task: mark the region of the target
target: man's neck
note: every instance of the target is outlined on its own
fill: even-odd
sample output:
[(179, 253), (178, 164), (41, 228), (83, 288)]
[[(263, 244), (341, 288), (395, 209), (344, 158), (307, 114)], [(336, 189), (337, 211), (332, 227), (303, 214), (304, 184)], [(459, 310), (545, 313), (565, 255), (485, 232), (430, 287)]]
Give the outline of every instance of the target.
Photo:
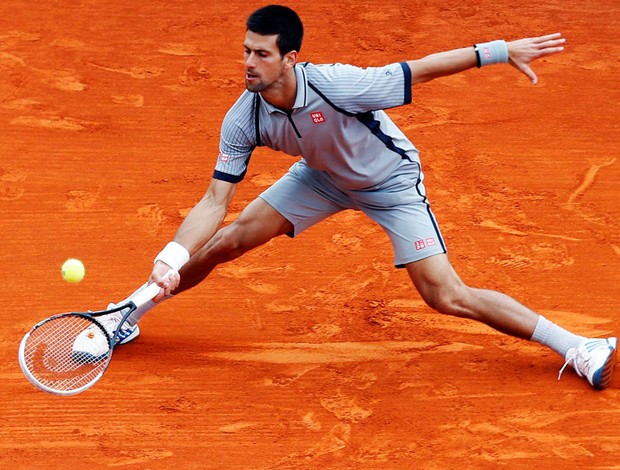
[(283, 76), (281, 81), (274, 84), (262, 92), (260, 96), (273, 106), (286, 112), (290, 112), (293, 108), (296, 99), (297, 89), (297, 82), (294, 68), (290, 68)]

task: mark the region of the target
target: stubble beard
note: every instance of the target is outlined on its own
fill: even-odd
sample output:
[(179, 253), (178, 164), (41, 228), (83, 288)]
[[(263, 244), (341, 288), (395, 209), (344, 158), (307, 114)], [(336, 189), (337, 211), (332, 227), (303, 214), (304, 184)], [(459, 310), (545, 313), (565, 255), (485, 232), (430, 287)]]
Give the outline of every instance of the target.
[(245, 86), (246, 84), (246, 89), (251, 92), (256, 93), (262, 92), (266, 87), (265, 83), (260, 82), (254, 85), (249, 84), (246, 80)]

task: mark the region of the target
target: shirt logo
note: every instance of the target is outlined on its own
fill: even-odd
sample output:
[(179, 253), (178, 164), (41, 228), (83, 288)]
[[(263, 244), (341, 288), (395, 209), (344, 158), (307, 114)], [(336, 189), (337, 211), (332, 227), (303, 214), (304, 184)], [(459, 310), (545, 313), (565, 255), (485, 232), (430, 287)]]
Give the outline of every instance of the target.
[(313, 123), (318, 124), (325, 122), (325, 119), (322, 113), (323, 112), (315, 112), (311, 113), (311, 118), (313, 122)]
[(222, 152), (220, 152), (218, 156), (218, 158), (219, 162), (223, 163), (227, 163), (230, 160), (231, 156)]

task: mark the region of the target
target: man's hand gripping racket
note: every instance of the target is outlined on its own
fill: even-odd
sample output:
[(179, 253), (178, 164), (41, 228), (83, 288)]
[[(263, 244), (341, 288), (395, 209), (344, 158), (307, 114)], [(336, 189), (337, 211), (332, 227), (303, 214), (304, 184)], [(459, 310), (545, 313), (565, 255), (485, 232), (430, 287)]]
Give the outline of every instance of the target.
[[(126, 320), (136, 309), (155, 297), (160, 291), (161, 287), (154, 282), (138, 293), (128, 302), (111, 309), (93, 312), (74, 312), (55, 315), (36, 324), (23, 338), (20, 345), (18, 355), (20, 367), (28, 380), (39, 389), (50, 393), (67, 396), (77, 394), (93, 386), (102, 376), (109, 364), (119, 331)], [(101, 316), (123, 311), (123, 316), (115, 331), (109, 333), (99, 320)], [(88, 347), (81, 347), (81, 343), (88, 343)]]

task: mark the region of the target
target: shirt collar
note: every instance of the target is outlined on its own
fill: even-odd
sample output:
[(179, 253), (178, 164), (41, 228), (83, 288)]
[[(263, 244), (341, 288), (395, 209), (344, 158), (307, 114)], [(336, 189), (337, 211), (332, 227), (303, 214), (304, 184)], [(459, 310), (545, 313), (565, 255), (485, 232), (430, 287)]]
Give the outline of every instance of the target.
[[(308, 103), (308, 85), (306, 72), (304, 67), (296, 64), (294, 68), (297, 86), (296, 93), (295, 101), (293, 106), (293, 110), (296, 109), (306, 107)], [(262, 101), (270, 113), (277, 111), (283, 112), (263, 99)]]

